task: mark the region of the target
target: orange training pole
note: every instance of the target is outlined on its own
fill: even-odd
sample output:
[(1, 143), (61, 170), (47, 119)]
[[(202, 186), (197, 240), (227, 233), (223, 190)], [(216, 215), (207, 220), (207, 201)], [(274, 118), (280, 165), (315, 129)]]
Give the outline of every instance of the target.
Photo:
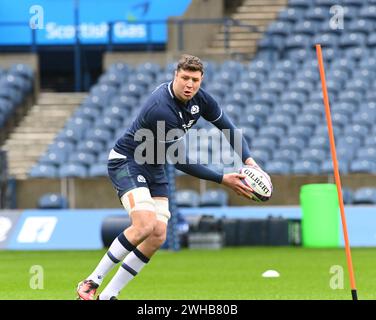
[(354, 274), (352, 262), (350, 246), (349, 244), (347, 228), (342, 194), (340, 177), (338, 167), (335, 144), (334, 135), (332, 125), (330, 109), (326, 83), (324, 67), (322, 53), (320, 44), (316, 44), (316, 50), (318, 61), (321, 80), (322, 86), (323, 97), (327, 122), (330, 144), (331, 151), (334, 170), (335, 181), (336, 183), (337, 189), (340, 208), (341, 218), (345, 243), (345, 247), (350, 279), (351, 291), (353, 300), (358, 300)]

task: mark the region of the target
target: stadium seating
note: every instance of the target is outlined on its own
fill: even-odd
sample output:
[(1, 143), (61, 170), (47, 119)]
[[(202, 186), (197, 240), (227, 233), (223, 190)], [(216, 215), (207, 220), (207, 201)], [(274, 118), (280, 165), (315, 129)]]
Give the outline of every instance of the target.
[(48, 193), (41, 196), (38, 201), (38, 208), (41, 209), (64, 209), (69, 207), (67, 199), (63, 196), (59, 194), (52, 193)]
[[(277, 20), (270, 24), (259, 43), (259, 49), (252, 61), (243, 63), (231, 59), (223, 62), (204, 61), (206, 69), (203, 87), (218, 100), (219, 104), (243, 132), (256, 158), (274, 174), (328, 174), (332, 168), (330, 160), (329, 142), (314, 44), (319, 42), (323, 47), (327, 82), (340, 169), (344, 173), (376, 173), (376, 160), (374, 156), (376, 125), (375, 79), (376, 75), (376, 38), (373, 30), (376, 22), (376, 5), (370, 1), (344, 0), (340, 2), (345, 11), (345, 29), (338, 30), (328, 23), (331, 16), (330, 7), (339, 1), (323, 0), (289, 0), (287, 8), (279, 13)], [(120, 62), (110, 66), (99, 78), (77, 110), (59, 133), (38, 164), (30, 171), (31, 176), (71, 174), (87, 177), (107, 174), (105, 169), (106, 155), (117, 139), (130, 124), (150, 92), (163, 81), (171, 81), (175, 64), (160, 65), (149, 63), (132, 66)], [(2, 97), (0, 92), (0, 109), (8, 109), (7, 102), (12, 94), (12, 89)], [(197, 124), (197, 128), (212, 128), (201, 119)], [(12, 86), (18, 90), (21, 86), (21, 81), (13, 81)], [(80, 166), (72, 171), (66, 171), (72, 163)], [(77, 154), (86, 153), (85, 159), (77, 159)], [(75, 155), (60, 161), (68, 152)], [(212, 147), (207, 150), (208, 156), (216, 150)], [(31, 75), (25, 71), (23, 76), (26, 80)]]
[(201, 207), (212, 206), (227, 206), (228, 204), (228, 193), (221, 189), (211, 189), (206, 191), (200, 195), (200, 205)]

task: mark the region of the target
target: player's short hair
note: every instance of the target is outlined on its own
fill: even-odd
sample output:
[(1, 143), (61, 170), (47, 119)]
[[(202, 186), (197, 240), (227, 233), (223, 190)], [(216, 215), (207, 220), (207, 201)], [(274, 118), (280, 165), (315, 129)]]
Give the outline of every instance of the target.
[(200, 71), (202, 75), (204, 73), (204, 69), (203, 64), (199, 58), (195, 56), (187, 54), (183, 54), (180, 58), (177, 66), (176, 71), (182, 70), (195, 71)]

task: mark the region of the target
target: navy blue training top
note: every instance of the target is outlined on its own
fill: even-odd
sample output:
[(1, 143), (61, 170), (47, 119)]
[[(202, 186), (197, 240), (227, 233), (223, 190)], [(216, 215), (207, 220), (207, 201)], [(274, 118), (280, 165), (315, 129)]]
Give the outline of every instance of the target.
[[(234, 147), (234, 134), (235, 126), (211, 96), (201, 88), (192, 99), (185, 103), (177, 99), (173, 93), (172, 82), (162, 84), (154, 90), (143, 106), (138, 115), (130, 127), (120, 139), (116, 143), (114, 150), (119, 153), (130, 157), (134, 156), (136, 148), (142, 143), (149, 142), (157, 150), (161, 143), (165, 145), (167, 150), (168, 146), (182, 140), (183, 136), (198, 120), (201, 116), (206, 120), (212, 123), (220, 130), (226, 129), (230, 129), (229, 143)], [(200, 164), (178, 163), (174, 167), (186, 173), (202, 179), (209, 180), (221, 183), (223, 175), (216, 172)], [(241, 157), (243, 162), (250, 157), (250, 152), (247, 144), (244, 138), (242, 138), (242, 152)], [(157, 157), (157, 151), (152, 162), (145, 165), (163, 165), (165, 162), (165, 154), (161, 157)], [(141, 129), (148, 129), (151, 134), (145, 134), (145, 130)]]

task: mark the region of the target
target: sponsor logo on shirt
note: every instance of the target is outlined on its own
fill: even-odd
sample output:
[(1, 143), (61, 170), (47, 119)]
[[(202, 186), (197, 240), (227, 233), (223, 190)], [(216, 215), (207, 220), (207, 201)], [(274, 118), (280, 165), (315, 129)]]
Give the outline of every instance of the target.
[(146, 183), (146, 180), (144, 176), (140, 175), (137, 176), (137, 181), (141, 183)]
[(199, 113), (199, 109), (200, 110), (198, 105), (193, 105), (191, 108), (191, 113), (192, 115), (195, 114)]

